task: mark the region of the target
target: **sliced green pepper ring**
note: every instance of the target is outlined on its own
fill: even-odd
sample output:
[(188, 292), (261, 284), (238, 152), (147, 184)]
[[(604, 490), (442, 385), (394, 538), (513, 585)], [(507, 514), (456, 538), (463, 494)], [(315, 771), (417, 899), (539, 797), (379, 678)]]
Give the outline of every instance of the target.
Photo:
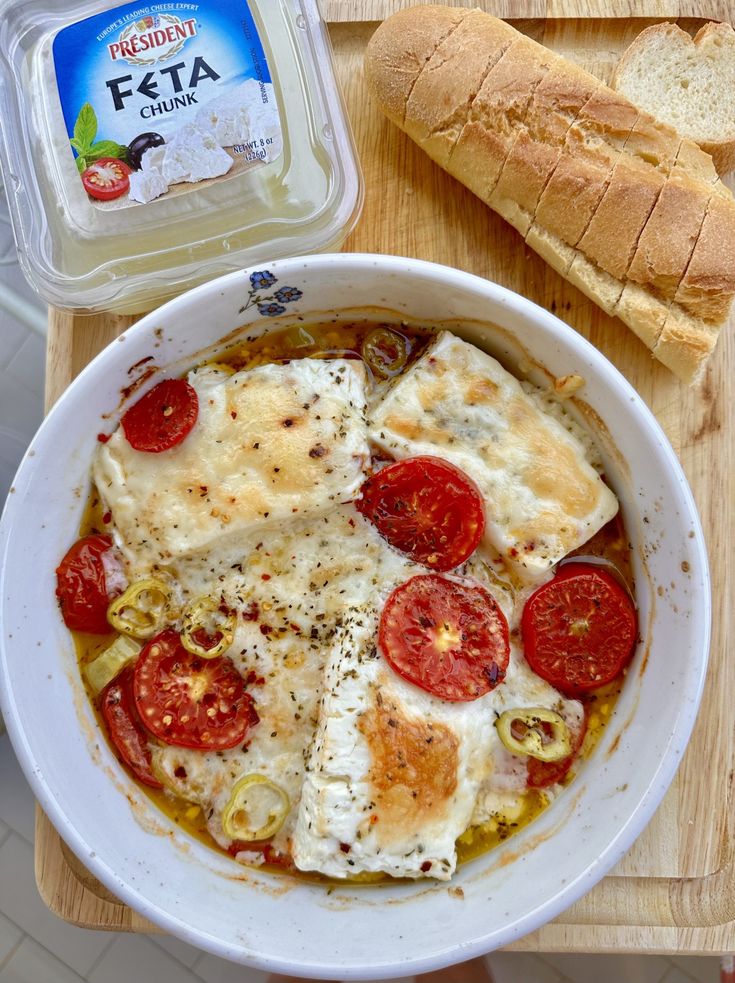
[(233, 789), (228, 803), (223, 812), (222, 821), (223, 831), (232, 839), (246, 841), (257, 841), (270, 838), (281, 828), (290, 810), (290, 801), (286, 792), (278, 785), (262, 774), (251, 773), (238, 780)]
[(405, 367), (408, 357), (408, 346), (405, 338), (400, 334), (385, 327), (379, 327), (370, 331), (363, 340), (361, 348), (362, 355), (369, 367), (380, 376), (390, 378), (396, 375)]
[(194, 600), (188, 604), (182, 615), (181, 643), (187, 651), (202, 658), (209, 659), (222, 655), (233, 643), (237, 615), (211, 596), (204, 596)]
[(99, 694), (122, 670), (125, 666), (136, 659), (142, 646), (127, 636), (118, 636), (113, 643), (91, 662), (85, 666), (84, 671), (88, 681), (95, 695)]
[(107, 621), (117, 630), (124, 634), (141, 639), (151, 638), (163, 628), (166, 622), (171, 600), (171, 591), (168, 585), (161, 581), (153, 578), (148, 578), (134, 583), (121, 595), (110, 603), (107, 612)]
[(514, 708), (503, 712), (495, 722), (500, 740), (511, 753), (529, 756), (545, 762), (559, 761), (569, 756), (572, 752), (569, 730), (565, 721), (558, 713), (545, 707)]

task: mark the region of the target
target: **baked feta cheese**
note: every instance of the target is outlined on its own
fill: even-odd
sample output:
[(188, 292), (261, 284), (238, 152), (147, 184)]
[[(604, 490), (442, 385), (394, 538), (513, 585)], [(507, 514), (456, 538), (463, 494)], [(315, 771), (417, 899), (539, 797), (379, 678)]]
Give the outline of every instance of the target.
[[(477, 700), (459, 703), (446, 702), (405, 680), (392, 670), (376, 643), (380, 613), (390, 589), (425, 569), (384, 548), (377, 557), (376, 585), (368, 599), (342, 617), (326, 667), (318, 724), (306, 773), (292, 844), (293, 859), (299, 870), (316, 870), (338, 879), (365, 872), (388, 874), (395, 877), (449, 879), (456, 868), (456, 840), (478, 816), (485, 819), (520, 800), (526, 787), (527, 763), (516, 757), (510, 781), (509, 755), (496, 732), (495, 719), (506, 709), (531, 706), (552, 708), (573, 720), (582, 712), (581, 703), (568, 700), (530, 671), (517, 645), (513, 645), (505, 682)], [(511, 592), (495, 582), (483, 584), (494, 596), (512, 625), (518, 612)]]
[(395, 458), (432, 454), (451, 462), (473, 478), (482, 493), (486, 508), (485, 540), (522, 579), (540, 577), (569, 552), (585, 542), (617, 513), (618, 501), (589, 462), (583, 444), (523, 390), (519, 382), (492, 357), (446, 331), (442, 332), (420, 359), (391, 387), (370, 413), (370, 439)]
[(199, 412), (195, 426), (182, 444), (157, 454), (135, 451), (128, 442), (122, 426), (97, 451), (93, 470), (95, 483), (114, 520), (117, 541), (128, 561), (138, 569), (169, 563), (174, 557), (211, 550), (222, 539), (235, 543), (249, 532), (278, 526), (279, 536), (295, 516), (321, 514), (354, 497), (364, 479), (364, 469), (370, 458), (365, 419), (365, 372), (360, 362), (345, 360), (300, 359), (284, 365), (268, 364), (234, 374), (207, 367), (189, 374), (189, 381), (198, 394)]
[[(246, 745), (222, 752), (205, 752), (161, 744), (153, 748), (154, 767), (172, 791), (203, 809), (211, 836), (226, 849), (231, 841), (222, 829), (222, 814), (236, 782), (249, 773), (263, 774), (286, 791), (292, 808), (272, 844), (275, 850), (287, 853), (298, 810), (306, 764), (317, 723), (325, 663), (334, 643), (338, 624), (355, 601), (360, 602), (373, 590), (379, 556), (389, 548), (351, 505), (340, 505), (321, 516), (300, 517), (268, 540), (241, 545), (242, 560), (217, 581), (217, 592), (238, 617), (234, 641), (226, 653), (245, 678), (255, 679), (249, 688), (261, 722), (249, 733)], [(184, 589), (183, 600), (212, 592), (211, 562), (173, 566)]]

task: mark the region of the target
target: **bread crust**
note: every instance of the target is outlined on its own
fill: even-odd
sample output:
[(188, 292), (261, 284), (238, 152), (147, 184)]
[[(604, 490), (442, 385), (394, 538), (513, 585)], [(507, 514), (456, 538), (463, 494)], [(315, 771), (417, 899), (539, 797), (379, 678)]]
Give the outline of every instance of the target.
[(523, 129), (518, 135), (507, 157), (499, 179), (488, 203), (511, 222), (523, 235), (527, 235), (535, 216), (541, 196), (556, 168), (562, 154), (567, 133), (593, 94), (602, 87), (599, 83), (581, 70), (557, 58), (537, 86), (528, 107)]
[(467, 124), (463, 128), (447, 163), (447, 170), (462, 181), (468, 176), (467, 186), (488, 203), (501, 174), (505, 161), (522, 129), (528, 108), (535, 90), (556, 57), (521, 34), (517, 39), (509, 46), (487, 74), (470, 107)]
[(570, 246), (576, 246), (586, 230), (609, 183), (612, 168), (605, 162), (598, 164), (585, 162), (575, 155), (563, 152), (540, 198), (536, 212), (536, 223), (544, 226)]
[[(663, 188), (639, 239), (637, 248), (627, 274), (629, 279), (658, 291), (666, 299), (673, 300), (689, 263), (702, 227), (711, 194), (700, 183), (677, 174), (670, 177)], [(671, 228), (677, 228), (677, 236), (671, 236)]]
[(687, 311), (700, 317), (706, 322), (720, 324), (725, 320), (730, 309), (735, 278), (735, 209), (732, 202), (714, 195), (709, 200), (704, 220), (688, 266), (675, 295), (675, 302)]
[(467, 121), (471, 106), (486, 77), (517, 36), (517, 32), (502, 21), (486, 17), (479, 11), (470, 11), (438, 45), (417, 77), (407, 100), (403, 128), (440, 166), (446, 166), (463, 127)]
[(614, 312), (652, 352), (656, 345), (668, 313), (668, 305), (655, 297), (647, 290), (635, 283), (627, 281), (615, 307)]
[(614, 169), (609, 184), (587, 229), (579, 243), (579, 248), (597, 265), (618, 279), (623, 280), (626, 276), (640, 237), (665, 183), (664, 177), (654, 169), (646, 169), (636, 163), (634, 159), (623, 154)]
[(719, 332), (718, 328), (693, 318), (675, 304), (669, 311), (664, 325), (652, 353), (654, 357), (665, 365), (688, 385), (696, 384), (702, 377), (706, 363), (717, 343)]
[(419, 75), (440, 43), (459, 25), (469, 12), (461, 8), (424, 5), (399, 11), (380, 25), (371, 39), (366, 52), (364, 67), (366, 81), (384, 114), (399, 126), (403, 126), (407, 101)]

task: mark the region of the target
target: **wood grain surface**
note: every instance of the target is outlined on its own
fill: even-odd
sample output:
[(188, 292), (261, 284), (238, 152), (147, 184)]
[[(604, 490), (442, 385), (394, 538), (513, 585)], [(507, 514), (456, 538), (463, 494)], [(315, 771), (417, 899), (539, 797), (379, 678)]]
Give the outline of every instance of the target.
[[(735, 842), (731, 823), (735, 738), (732, 721), (735, 680), (731, 662), (733, 503), (733, 337), (729, 324), (699, 386), (689, 390), (676, 380), (619, 321), (610, 319), (532, 253), (513, 230), (440, 169), (370, 105), (362, 80), (361, 64), (365, 46), (375, 26), (374, 21), (401, 4), (396, 0), (324, 1), (338, 67), (365, 174), (366, 200), (363, 217), (344, 249), (419, 257), (461, 268), (506, 285), (559, 315), (600, 349), (631, 381), (656, 415), (681, 460), (699, 507), (709, 548), (714, 592), (714, 619), (710, 669), (699, 719), (686, 758), (658, 814), (620, 865), (591, 892), (552, 923), (510, 947), (525, 950), (707, 952), (735, 950)], [(655, 18), (692, 13), (689, 4), (657, 0), (636, 3), (504, 0), (491, 4), (486, 0), (479, 5), (517, 19), (515, 26), (607, 79), (619, 55), (640, 29)], [(88, 927), (151, 931), (153, 926), (111, 897), (63, 847), (49, 820), (38, 810), (35, 873), (46, 903), (61, 917)], [(46, 396), (49, 407), (92, 356), (131, 322), (130, 318), (103, 316), (84, 318), (51, 312)], [(735, 9), (712, 2), (702, 13), (735, 20)]]

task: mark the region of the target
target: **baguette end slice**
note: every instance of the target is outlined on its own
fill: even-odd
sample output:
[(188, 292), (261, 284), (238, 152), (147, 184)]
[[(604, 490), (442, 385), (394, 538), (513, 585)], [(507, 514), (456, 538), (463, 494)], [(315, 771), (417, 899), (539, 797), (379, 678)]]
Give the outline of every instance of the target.
[(438, 47), (469, 13), (467, 9), (425, 5), (399, 11), (380, 25), (368, 43), (364, 63), (365, 76), (369, 89), (382, 112), (399, 126), (403, 127), (407, 102), (419, 76)]
[(694, 38), (673, 23), (660, 23), (644, 29), (624, 53), (614, 73), (611, 85), (639, 107), (674, 127), (684, 136), (694, 141), (713, 158), (718, 173), (723, 174), (735, 167), (735, 31), (725, 23), (709, 23), (703, 26)]

